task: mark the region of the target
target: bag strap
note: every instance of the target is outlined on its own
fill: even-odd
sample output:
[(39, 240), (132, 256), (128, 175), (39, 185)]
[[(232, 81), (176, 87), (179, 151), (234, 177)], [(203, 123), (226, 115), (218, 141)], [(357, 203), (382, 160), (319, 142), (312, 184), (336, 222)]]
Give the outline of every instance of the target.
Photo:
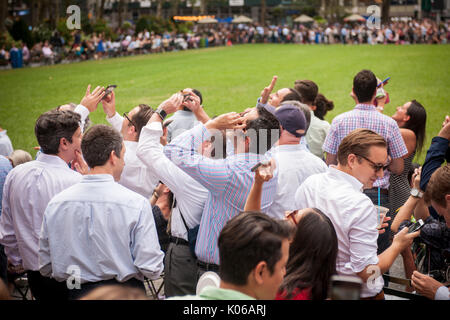
[[(187, 232), (189, 229), (185, 220), (179, 207), (178, 207), (180, 215), (185, 226)], [(176, 204), (176, 199), (174, 200), (175, 202)], [(177, 204), (173, 205), (176, 206), (176, 205)]]

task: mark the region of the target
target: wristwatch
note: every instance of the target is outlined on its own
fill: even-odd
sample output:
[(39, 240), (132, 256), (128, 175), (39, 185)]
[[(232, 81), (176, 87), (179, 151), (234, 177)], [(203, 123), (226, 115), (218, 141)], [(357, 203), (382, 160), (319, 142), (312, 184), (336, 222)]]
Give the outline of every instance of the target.
[(159, 108), (155, 111), (161, 118), (163, 122), (164, 120), (167, 115), (167, 114), (162, 108)]
[(423, 193), (419, 191), (420, 190), (416, 188), (412, 188), (410, 192), (410, 195), (416, 198), (421, 198), (423, 197)]

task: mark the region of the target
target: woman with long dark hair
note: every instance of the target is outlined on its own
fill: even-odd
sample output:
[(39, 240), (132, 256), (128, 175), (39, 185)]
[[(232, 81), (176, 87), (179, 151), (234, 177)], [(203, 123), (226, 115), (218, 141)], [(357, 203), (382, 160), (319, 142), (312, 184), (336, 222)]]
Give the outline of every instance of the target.
[(404, 157), (404, 171), (399, 175), (391, 174), (390, 178), (389, 197), (390, 208), (391, 212), (395, 212), (397, 210), (404, 204), (410, 195), (411, 188), (408, 178), (408, 172), (410, 171), (414, 157), (421, 152), (425, 140), (426, 124), (426, 110), (420, 103), (415, 100), (412, 100), (397, 108), (396, 112), (392, 117), (397, 123), (408, 151), (408, 153)]
[(289, 259), (287, 263), (285, 277), (276, 298), (278, 300), (325, 300), (328, 296), (328, 290), (331, 276), (336, 273), (336, 261), (338, 249), (338, 243), (336, 233), (332, 223), (330, 219), (317, 208), (294, 211), (290, 217), (297, 226), (294, 237), (290, 245), (289, 254)]

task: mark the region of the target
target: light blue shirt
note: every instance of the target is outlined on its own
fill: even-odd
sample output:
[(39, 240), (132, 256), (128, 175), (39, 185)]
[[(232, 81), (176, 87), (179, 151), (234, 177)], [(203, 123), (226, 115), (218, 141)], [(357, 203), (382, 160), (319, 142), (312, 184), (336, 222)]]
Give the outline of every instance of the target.
[(10, 139), (7, 134), (7, 131), (5, 130), (1, 131), (0, 132), (0, 155), (7, 156), (9, 156), (13, 151), (13, 147)]
[(57, 280), (62, 281), (73, 275), (73, 270), (79, 270), (81, 283), (102, 281), (115, 278), (118, 282), (124, 282), (133, 277), (143, 281), (144, 276), (155, 280), (163, 270), (163, 253), (160, 248), (151, 207), (147, 199), (115, 182), (112, 176), (107, 174), (85, 175), (81, 182), (65, 190), (57, 195), (50, 201), (44, 214), (40, 238), (39, 259), (39, 266), (41, 274), (45, 276), (51, 276)]
[(12, 166), (9, 160), (5, 157), (1, 155), (0, 156), (0, 216), (1, 214), (2, 206), (1, 201), (2, 203), (2, 196), (4, 183), (7, 175), (12, 169)]
[(169, 142), (179, 135), (185, 131), (189, 130), (196, 125), (200, 123), (193, 112), (182, 110), (178, 110), (180, 111), (175, 112), (173, 116), (169, 119), (173, 122), (169, 124), (167, 128), (168, 129), (167, 140)]

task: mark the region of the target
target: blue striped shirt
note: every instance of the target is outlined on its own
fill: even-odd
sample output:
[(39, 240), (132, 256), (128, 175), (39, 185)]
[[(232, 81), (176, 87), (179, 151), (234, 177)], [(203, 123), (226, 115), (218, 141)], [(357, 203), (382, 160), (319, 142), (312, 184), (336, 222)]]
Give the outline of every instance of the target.
[[(235, 154), (224, 159), (215, 160), (203, 156), (196, 151), (202, 142), (210, 139), (211, 135), (202, 123), (176, 137), (164, 150), (166, 156), (194, 179), (204, 186), (209, 192), (202, 215), (195, 251), (198, 259), (204, 262), (219, 264), (218, 236), (227, 222), (243, 210), (254, 179), (254, 174), (250, 169), (257, 163), (266, 159), (263, 155), (248, 153)], [(272, 203), (276, 192), (277, 178), (275, 173), (274, 178), (264, 184), (261, 209), (263, 213)]]

